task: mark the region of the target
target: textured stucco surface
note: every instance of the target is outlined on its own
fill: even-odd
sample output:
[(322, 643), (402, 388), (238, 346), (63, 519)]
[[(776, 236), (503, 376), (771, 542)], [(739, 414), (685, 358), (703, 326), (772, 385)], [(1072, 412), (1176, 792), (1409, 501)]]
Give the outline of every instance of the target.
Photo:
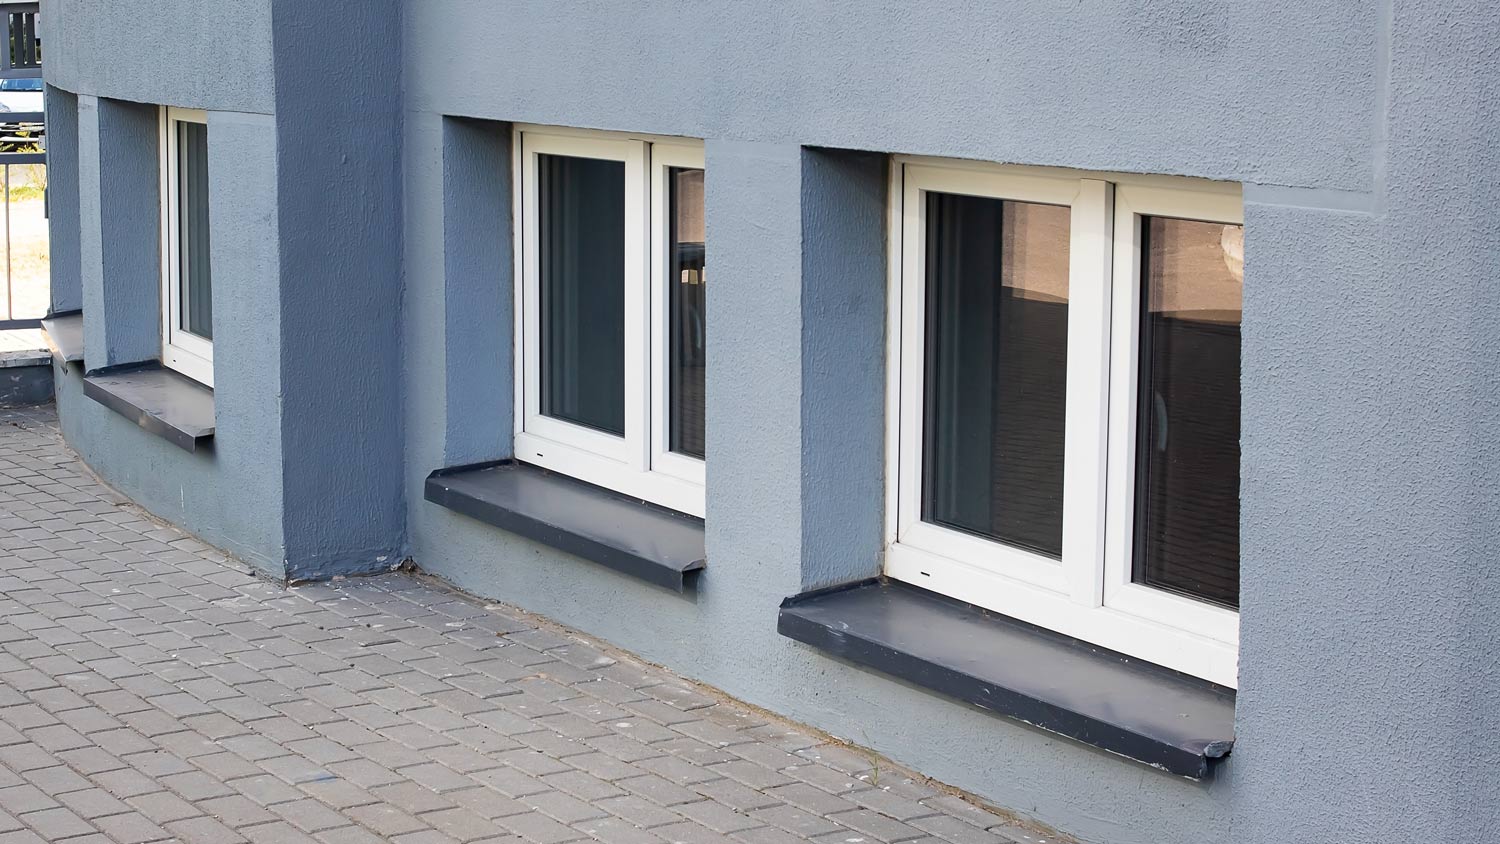
[(278, 349), (282, 368), (281, 436), (287, 459), (283, 467), (287, 576), (295, 580), (392, 569), (403, 560), (404, 522), (400, 396), (401, 210), (399, 99), (399, 10), (393, 0), (313, 5), (300, 0), (275, 0), (272, 11), (277, 72), (290, 83), (277, 86), (276, 117), (282, 312)]
[(1247, 188), (1243, 495), (1242, 657), (1234, 783), (1236, 840), (1261, 844), (1284, 841), (1287, 829), (1306, 841), (1433, 840), (1471, 844), (1500, 840), (1500, 793), (1492, 772), (1500, 747), (1493, 702), (1500, 690), (1500, 446), (1500, 228), (1494, 223), (1500, 200), (1500, 46), (1500, 6), (1484, 0), (1443, 3), (1397, 2), (1391, 22), (1388, 150), (1382, 216), (1268, 206)]
[[(271, 113), (274, 106), (274, 72), (271, 48), (271, 0), (234, 0), (230, 2), (195, 0), (41, 0), (45, 49), (44, 72), (50, 84), (69, 91), (147, 103), (216, 110)], [(310, 85), (312, 80), (298, 79), (295, 84)]]
[[(262, 256), (239, 283), (256, 295), (223, 308), (256, 321), (217, 345), (220, 402), (242, 393), (212, 458), (171, 453), (59, 382), (64, 429), (94, 467), (148, 507), (251, 559), (305, 561), (304, 575), (357, 569), (391, 550), (472, 591), (554, 617), (750, 701), (878, 749), (933, 776), (1098, 843), (1437, 840), (1474, 844), (1500, 839), (1500, 797), (1484, 767), (1500, 753), (1489, 704), (1500, 690), (1500, 582), (1489, 565), (1500, 529), (1499, 229), (1498, 9), (1477, 0), (1320, 0), (1254, 5), (1179, 0), (922, 4), (602, 2), (383, 0), (366, 4), (133, 2), (52, 1), (56, 25), (81, 27), (52, 41), (48, 80), (80, 95), (80, 146), (99, 145), (96, 96), (276, 114), (273, 128), (236, 117), (277, 153), (243, 150), (248, 197), (213, 200), (245, 205), (240, 259)], [(1244, 181), (1247, 233), (1243, 376), (1242, 659), (1236, 750), (1211, 783), (1179, 780), (833, 661), (774, 634), (776, 603), (802, 588), (878, 568), (883, 410), (883, 155), (889, 151)], [(509, 121), (705, 137), (710, 252), (707, 567), (696, 595), (678, 596), (465, 519), (421, 500), (421, 479), (438, 466), (506, 456), (512, 424)], [(133, 10), (184, 34), (177, 67), (131, 55), (108, 29)], [(100, 161), (79, 155), (86, 295), (91, 213), (98, 218)], [(235, 130), (211, 117), (211, 138)]]
[[(446, 357), (437, 372), (446, 381), (445, 408), (446, 415), (445, 466), (464, 465), (509, 457), (512, 450), (512, 432), (502, 423), (512, 417), (514, 394), (510, 380), (494, 376), (513, 367), (513, 347), (507, 331), (496, 331), (496, 325), (508, 325), (514, 317), (512, 277), (514, 256), (512, 240), (494, 234), (511, 230), (512, 201), (511, 134), (508, 126), (457, 119), (443, 119), (441, 245), (443, 252), (443, 300), (447, 322), (441, 334)], [(428, 165), (412, 162), (413, 171), (419, 178), (429, 173)]]
[(80, 244), (85, 355), (91, 370), (158, 358), (161, 343), (159, 299), (160, 280), (158, 110), (137, 103), (86, 96), (79, 98), (79, 180), (89, 189), (80, 191)]
[(517, 0), (500, 13), (489, 0), (405, 0), (410, 47), (406, 88), (410, 107), (448, 114), (698, 137), (721, 137), (1112, 170), (1182, 173), (1213, 178), (1358, 190), (1368, 187), (1380, 4), (1337, 0), (1251, 4), (1214, 0), (1084, 0), (1080, 2), (955, 0), (922, 3), (852, 0), (693, 3), (670, 0), (641, 2)]
[(50, 86), (45, 93), (47, 130), (46, 147), (49, 154), (47, 173), (47, 211), (49, 219), (55, 221), (49, 231), (50, 313), (57, 313), (80, 310), (83, 306), (81, 272), (79, 200), (79, 141), (78, 104), (76, 95)]
[(801, 274), (802, 361), (801, 447), (803, 498), (801, 568), (804, 591), (878, 575), (883, 543), (887, 287), (886, 262), (889, 168), (887, 156), (805, 148), (802, 161)]

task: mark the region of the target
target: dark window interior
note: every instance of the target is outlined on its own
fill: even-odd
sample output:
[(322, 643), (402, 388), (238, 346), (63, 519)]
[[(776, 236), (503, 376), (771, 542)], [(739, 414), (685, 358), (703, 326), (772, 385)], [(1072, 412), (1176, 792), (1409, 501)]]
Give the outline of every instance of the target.
[(704, 173), (702, 169), (670, 168), (668, 174), (669, 198), (669, 275), (668, 279), (670, 324), (669, 351), (670, 450), (702, 459), (705, 452), (704, 396), (706, 352), (706, 314), (704, 216)]
[(181, 329), (210, 340), (213, 336), (212, 315), (212, 286), (210, 256), (207, 125), (180, 120), (177, 124), (178, 138), (178, 159), (180, 279)]
[(1238, 607), (1239, 584), (1240, 337), (1243, 258), (1241, 226), (1147, 216), (1141, 222), (1143, 304), (1141, 320), (1134, 581), (1229, 607)]
[(540, 333), (541, 413), (622, 437), (624, 433), (624, 257), (625, 171), (623, 162), (543, 154), (537, 164), (539, 211)]
[(928, 192), (927, 212), (923, 520), (1059, 558), (1062, 550), (1063, 479), (1070, 213), (1066, 207)]

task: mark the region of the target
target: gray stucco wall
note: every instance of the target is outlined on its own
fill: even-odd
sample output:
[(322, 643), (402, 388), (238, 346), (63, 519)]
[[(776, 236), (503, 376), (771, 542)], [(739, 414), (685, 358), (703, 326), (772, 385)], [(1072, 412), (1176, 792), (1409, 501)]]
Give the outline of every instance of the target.
[[(1500, 689), (1495, 663), (1500, 582), (1489, 564), (1500, 522), (1500, 345), (1497, 112), (1499, 10), (1481, 1), (1125, 2), (758, 3), (389, 0), (367, 3), (50, 0), (48, 81), (80, 95), (80, 147), (99, 150), (97, 96), (277, 116), (213, 115), (216, 287), (228, 275), (219, 311), (246, 319), (215, 343), (221, 430), (212, 458), (169, 452), (59, 381), (66, 434), (101, 473), (150, 508), (243, 555), (310, 575), (360, 569), (388, 551), (467, 588), (557, 618), (743, 698), (863, 744), (998, 803), (1096, 842), (1497, 840), (1500, 794), (1484, 767), (1500, 750), (1488, 709)], [(878, 569), (883, 397), (883, 155), (894, 152), (1243, 181), (1247, 228), (1243, 377), (1242, 654), (1237, 747), (1212, 783), (1179, 780), (822, 657), (774, 634), (776, 603), (797, 590)], [(677, 596), (455, 515), (421, 500), (421, 480), (436, 467), (506, 455), (511, 431), (509, 121), (704, 137), (710, 246), (707, 571), (696, 594)], [(174, 64), (132, 55), (118, 29), (129, 14), (175, 33)], [(86, 294), (101, 194), (101, 166), (79, 154)], [(238, 224), (243, 241), (221, 248), (218, 231)]]
[(80, 244), (78, 101), (75, 94), (49, 86), (45, 94), (47, 130), (45, 144), (49, 155), (47, 171), (47, 213), (51, 221), (49, 243), (50, 292), (49, 313), (76, 311), (83, 307)]
[(1304, 841), (1436, 840), (1474, 843), (1500, 841), (1500, 793), (1491, 764), (1500, 754), (1493, 702), (1500, 691), (1500, 574), (1494, 563), (1500, 542), (1500, 244), (1500, 58), (1493, 37), (1500, 29), (1500, 4), (1468, 0), (1444, 3), (1397, 2), (1389, 22), (1389, 79), (1382, 97), (1389, 127), (1377, 152), (1376, 214), (1288, 207), (1247, 188), (1243, 498), (1242, 647), (1234, 789), (1237, 839), (1258, 844), (1284, 840), (1288, 828)]
[(158, 112), (154, 107), (85, 95), (79, 98), (79, 159), (80, 203), (80, 251), (86, 356), (91, 368), (103, 368), (149, 360), (160, 355), (160, 288)]
[(45, 49), (44, 72), (49, 83), (67, 91), (148, 103), (269, 114), (274, 109), (274, 71), (271, 46), (271, 0), (235, 0), (231, 2), (195, 2), (184, 0), (41, 0)]
[[(272, 575), (283, 572), (281, 445), (278, 426), (282, 388), (274, 356), (282, 310), (275, 281), (278, 275), (274, 124), (262, 114), (209, 113), (209, 157), (214, 299), (216, 437), (210, 450), (190, 454), (143, 430), (82, 394), (80, 367), (55, 371), (58, 404), (66, 438), (101, 476), (151, 511), (188, 528)], [(159, 264), (154, 181), (149, 194), (132, 199), (147, 221), (123, 261), (113, 254), (85, 250), (85, 269), (91, 285), (127, 285), (133, 298), (123, 310), (97, 294), (85, 296), (86, 366), (92, 368), (156, 357), (159, 347)], [(150, 137), (106, 159), (113, 168), (157, 170), (155, 116), (149, 121)], [(92, 167), (84, 167), (85, 220), (100, 213), (88, 200), (109, 192)], [(99, 336), (107, 322), (110, 342), (118, 335), (133, 356), (105, 356)], [(89, 110), (83, 110), (84, 137), (91, 136)], [(136, 319), (144, 308), (150, 319)]]
[(282, 371), (281, 436), (288, 459), (283, 467), (288, 578), (308, 579), (396, 568), (404, 558), (404, 520), (401, 397), (401, 232), (399, 8), (393, 0), (310, 4), (302, 0), (273, 0), (274, 50), (280, 80), (276, 101), (277, 160), (282, 308), (278, 349)]

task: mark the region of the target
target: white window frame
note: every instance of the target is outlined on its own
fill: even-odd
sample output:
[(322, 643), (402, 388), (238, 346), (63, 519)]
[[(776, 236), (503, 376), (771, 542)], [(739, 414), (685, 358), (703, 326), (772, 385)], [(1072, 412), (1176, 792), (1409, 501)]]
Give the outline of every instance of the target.
[(179, 241), (180, 198), (179, 187), (179, 145), (177, 127), (179, 123), (195, 123), (207, 125), (207, 114), (204, 110), (164, 107), (160, 109), (161, 261), (161, 290), (162, 364), (213, 388), (213, 345), (211, 340), (194, 334), (182, 328), (181, 278), (183, 245)]
[[(1097, 173), (898, 156), (891, 166), (890, 273), (888, 342), (886, 575), (1120, 652), (1231, 687), (1237, 686), (1238, 612), (1131, 582), (1134, 519), (1135, 424), (1139, 291), (1139, 224), (1142, 214), (1243, 224), (1239, 186), (1182, 178)], [(928, 191), (1067, 206), (1071, 212), (1062, 558), (1058, 560), (921, 520), (924, 349), (926, 197)]]
[[(701, 518), (705, 514), (704, 461), (668, 450), (669, 349), (667, 336), (668, 200), (665, 192), (667, 167), (703, 167), (702, 144), (691, 140), (524, 125), (516, 125), (513, 144), (516, 178), (516, 278), (516, 377), (515, 452), (517, 459)], [(624, 329), (625, 435), (620, 437), (542, 414), (540, 388), (540, 278), (538, 256), (539, 197), (536, 188), (536, 159), (542, 153), (619, 161), (625, 166), (625, 324)]]

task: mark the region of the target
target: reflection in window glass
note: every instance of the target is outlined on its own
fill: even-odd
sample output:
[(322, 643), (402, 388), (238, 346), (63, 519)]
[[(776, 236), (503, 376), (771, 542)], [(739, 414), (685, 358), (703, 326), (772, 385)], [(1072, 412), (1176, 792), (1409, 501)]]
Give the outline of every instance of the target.
[(1143, 299), (1137, 469), (1137, 505), (1134, 581), (1237, 608), (1239, 592), (1240, 325), (1243, 284), (1243, 226), (1147, 216), (1141, 223)]
[(540, 387), (541, 413), (617, 435), (624, 435), (624, 211), (625, 171), (623, 162), (541, 154), (536, 162), (539, 209), (538, 250), (540, 281)]
[(923, 519), (1054, 557), (1061, 558), (1069, 263), (1070, 208), (977, 197), (929, 193), (927, 200)]
[(178, 234), (180, 269), (180, 328), (206, 339), (212, 340), (212, 287), (210, 261), (207, 130), (206, 124), (178, 120)]
[(669, 275), (668, 279), (670, 336), (669, 352), (670, 451), (704, 458), (705, 305), (704, 170), (674, 167), (668, 170), (669, 206)]

